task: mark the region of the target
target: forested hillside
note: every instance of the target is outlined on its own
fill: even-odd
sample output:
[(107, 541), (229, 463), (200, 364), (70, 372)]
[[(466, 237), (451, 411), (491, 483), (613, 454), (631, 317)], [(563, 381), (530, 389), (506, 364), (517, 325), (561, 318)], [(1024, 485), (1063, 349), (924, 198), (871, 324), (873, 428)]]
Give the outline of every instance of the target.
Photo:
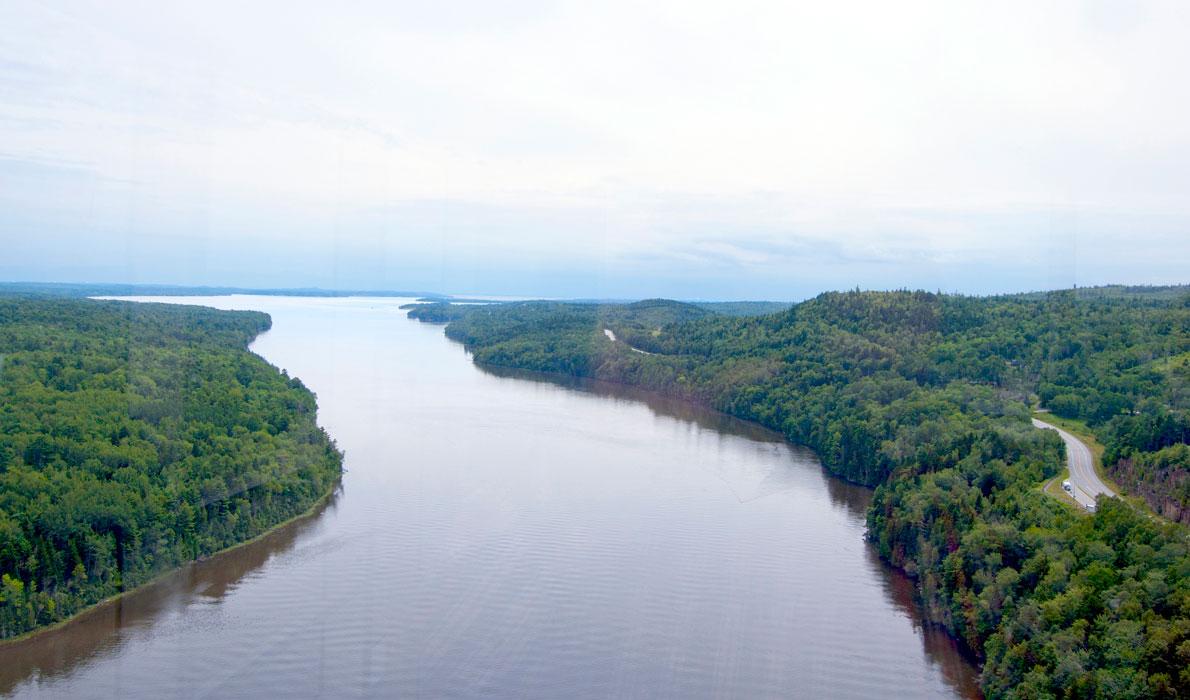
[(1159, 508), (1174, 519), (1187, 511), (1187, 354), (1190, 350), (1190, 294), (1186, 288), (1114, 289), (1100, 293), (1070, 292), (978, 299), (916, 292), (828, 293), (780, 313), (756, 317), (697, 316), (697, 307), (655, 302), (643, 308), (536, 303), (415, 310), (411, 316), (448, 322), (447, 335), (466, 344), (479, 363), (593, 377), (642, 386), (699, 401), (773, 428), (815, 449), (829, 472), (878, 488), (869, 514), (869, 535), (884, 558), (915, 577), (927, 614), (985, 660), (984, 687), (990, 697), (1170, 697), (1190, 695), (1190, 559), (1185, 528), (1160, 522), (1120, 501), (1103, 502), (1092, 518), (1043, 495), (1039, 487), (1062, 469), (1063, 448), (1055, 433), (1033, 429), (1028, 421), (1033, 401), (1089, 424), (1107, 445), (1106, 458), (1125, 489), (1176, 506)]
[(341, 454), (315, 421), (315, 397), (302, 385), (246, 350), (247, 343), (271, 324), (267, 314), (179, 306), (29, 297), (0, 297), (0, 638), (7, 638), (63, 619), (104, 598), (136, 586), (177, 565), (243, 541), (307, 510), (332, 489), (341, 472)]

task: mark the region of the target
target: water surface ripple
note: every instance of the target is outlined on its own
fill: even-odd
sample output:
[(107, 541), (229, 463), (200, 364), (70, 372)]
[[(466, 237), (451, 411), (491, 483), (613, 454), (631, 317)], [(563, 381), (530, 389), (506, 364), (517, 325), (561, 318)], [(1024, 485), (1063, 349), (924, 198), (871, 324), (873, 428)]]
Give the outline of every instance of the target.
[(919, 626), (909, 583), (881, 564), (862, 539), (869, 492), (826, 477), (814, 456), (755, 426), (648, 395), (481, 370), (436, 327), (407, 320), (394, 299), (306, 299), (275, 297), (190, 297), (174, 301), (268, 311), (275, 322), (252, 349), (305, 382), (319, 396), (320, 420), (347, 453), (342, 490), (320, 514), (231, 554), (198, 564), (60, 631), (0, 650), (0, 691), (22, 697), (278, 697), (577, 698), (960, 697), (974, 695), (975, 671), (943, 634)]

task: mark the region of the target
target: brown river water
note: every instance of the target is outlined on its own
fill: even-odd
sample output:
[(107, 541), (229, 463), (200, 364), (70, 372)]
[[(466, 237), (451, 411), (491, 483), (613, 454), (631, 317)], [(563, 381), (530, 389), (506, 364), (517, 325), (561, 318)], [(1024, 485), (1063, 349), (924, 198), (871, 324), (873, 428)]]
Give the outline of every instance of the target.
[(319, 396), (319, 419), (347, 454), (341, 489), (321, 511), (253, 543), (182, 570), (60, 629), (0, 650), (0, 693), (20, 697), (771, 698), (945, 698), (977, 696), (977, 670), (942, 632), (920, 625), (911, 583), (881, 563), (864, 539), (864, 512), (871, 492), (827, 476), (812, 453), (756, 426), (696, 407), (620, 388), (482, 370), (437, 327), (406, 319), (397, 299), (318, 299), (236, 296), (169, 300), (269, 312), (274, 322), (252, 350), (303, 380)]

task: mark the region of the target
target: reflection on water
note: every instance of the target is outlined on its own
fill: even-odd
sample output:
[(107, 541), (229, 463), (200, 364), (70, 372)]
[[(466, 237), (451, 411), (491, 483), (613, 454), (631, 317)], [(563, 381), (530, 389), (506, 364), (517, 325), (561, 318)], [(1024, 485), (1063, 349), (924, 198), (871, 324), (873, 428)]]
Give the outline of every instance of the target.
[(195, 561), (157, 580), (90, 610), (57, 629), (0, 647), (0, 693), (7, 694), (19, 683), (34, 675), (54, 677), (98, 655), (118, 649), (131, 631), (151, 625), (160, 618), (182, 614), (188, 606), (198, 604), (203, 600), (217, 602), (235, 588), (245, 577), (258, 570), (272, 558), (290, 550), (301, 536), (317, 526), (319, 517), (325, 512), (334, 510), (342, 493), (341, 484), (325, 501), (311, 512), (249, 543), (220, 553), (202, 561)]
[[(799, 445), (789, 445), (781, 434), (752, 422), (744, 421), (697, 404), (627, 385), (590, 379), (499, 367), (476, 365), (480, 371), (492, 376), (518, 381), (541, 382), (595, 395), (614, 401), (645, 404), (656, 415), (669, 417), (726, 435), (739, 435), (754, 441), (788, 445), (791, 452), (817, 461), (812, 451)], [(870, 567), (883, 573), (884, 590), (889, 599), (903, 612), (921, 634), (923, 648), (931, 662), (939, 667), (947, 681), (963, 697), (978, 697), (978, 671), (957, 642), (940, 628), (923, 620), (919, 609), (915, 585), (911, 578), (883, 562), (872, 546), (867, 548), (867, 560)], [(871, 489), (829, 476), (823, 472), (823, 481), (832, 504), (847, 511), (856, 519), (865, 520), (872, 495)]]
[(899, 607), (921, 632), (923, 647), (930, 661), (938, 666), (947, 682), (964, 694), (973, 697), (979, 697), (978, 683), (979, 673), (962, 651), (959, 643), (936, 625), (928, 624), (921, 626), (915, 585), (909, 577), (893, 569), (880, 560), (874, 548), (869, 547), (870, 560), (873, 567), (879, 567), (887, 571), (886, 592), (895, 604)]
[(0, 650), (0, 690), (20, 696), (423, 697), (974, 697), (974, 670), (946, 637), (919, 625), (911, 583), (880, 563), (862, 537), (870, 491), (825, 476), (813, 455), (764, 429), (699, 407), (622, 387), (480, 370), (438, 328), (406, 320), (397, 300), (221, 297), (183, 302), (269, 311), (275, 323), (252, 347), (319, 393), (320, 421), (347, 452), (343, 493), (320, 514), (228, 554), (189, 567), (61, 630)]

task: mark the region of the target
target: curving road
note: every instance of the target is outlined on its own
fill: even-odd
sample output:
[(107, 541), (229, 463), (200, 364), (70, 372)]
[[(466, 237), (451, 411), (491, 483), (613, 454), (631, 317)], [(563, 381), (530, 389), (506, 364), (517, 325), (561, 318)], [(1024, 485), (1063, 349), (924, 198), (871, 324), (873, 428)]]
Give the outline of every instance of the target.
[(1118, 495), (1104, 483), (1096, 473), (1090, 449), (1081, 441), (1071, 434), (1053, 425), (1034, 418), (1031, 422), (1039, 428), (1056, 430), (1066, 446), (1069, 475), (1074, 499), (1085, 507), (1093, 505), (1097, 496), (1103, 494), (1114, 497)]

